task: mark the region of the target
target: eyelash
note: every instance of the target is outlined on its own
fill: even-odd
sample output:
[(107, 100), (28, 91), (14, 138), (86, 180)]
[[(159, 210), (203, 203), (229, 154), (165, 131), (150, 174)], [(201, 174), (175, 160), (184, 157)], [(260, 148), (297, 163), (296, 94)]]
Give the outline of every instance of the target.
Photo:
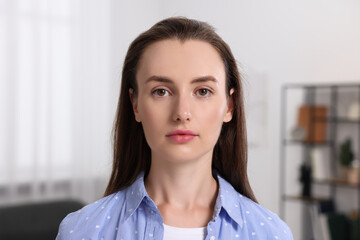
[(196, 93), (199, 93), (199, 91), (204, 90), (205, 90), (208, 92), (204, 95), (197, 94), (201, 97), (208, 97), (213, 94), (213, 91), (207, 88), (201, 88), (197, 90), (196, 89)]
[(157, 97), (165, 97), (165, 95), (161, 95), (157, 94), (160, 93), (158, 92), (162, 90), (166, 91), (167, 95), (166, 96), (170, 95), (170, 92), (167, 90), (163, 88), (159, 88), (154, 90), (153, 89), (152, 94), (155, 95)]
[[(163, 88), (160, 88), (153, 90), (152, 93), (154, 96), (159, 97), (165, 97), (170, 95), (170, 92), (167, 90)], [(199, 97), (208, 97), (213, 94), (213, 91), (207, 88), (200, 88), (195, 91)], [(202, 90), (206, 90), (207, 91), (205, 95), (200, 95), (199, 92), (200, 91)], [(164, 95), (160, 95), (159, 92), (160, 91), (165, 91), (165, 94)]]

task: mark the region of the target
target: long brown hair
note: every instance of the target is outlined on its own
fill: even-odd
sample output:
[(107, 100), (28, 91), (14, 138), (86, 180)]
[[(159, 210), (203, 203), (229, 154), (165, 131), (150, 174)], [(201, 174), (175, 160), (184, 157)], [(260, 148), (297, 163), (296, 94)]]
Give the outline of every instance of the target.
[(225, 66), (226, 76), (226, 88), (228, 95), (233, 87), (234, 91), (232, 98), (234, 103), (233, 116), (231, 121), (223, 124), (219, 138), (214, 148), (212, 163), (213, 169), (219, 173), (223, 178), (230, 182), (237, 191), (255, 201), (256, 199), (250, 186), (247, 174), (247, 143), (242, 86), (240, 76), (235, 59), (229, 47), (216, 33), (213, 27), (207, 23), (182, 17), (174, 17), (160, 21), (148, 30), (138, 36), (131, 44), (128, 50), (123, 66), (121, 87), (113, 133), (114, 141), (114, 155), (112, 173), (107, 187), (105, 193), (106, 196), (123, 189), (132, 184), (141, 171), (144, 171), (146, 176), (150, 170), (151, 158), (151, 151), (146, 141), (141, 123), (136, 122), (129, 94), (129, 88), (133, 89), (135, 95), (137, 92), (136, 71), (141, 56), (145, 49), (151, 44), (158, 41), (168, 39), (175, 39), (180, 41), (193, 40), (200, 40), (209, 43), (217, 50), (221, 57)]

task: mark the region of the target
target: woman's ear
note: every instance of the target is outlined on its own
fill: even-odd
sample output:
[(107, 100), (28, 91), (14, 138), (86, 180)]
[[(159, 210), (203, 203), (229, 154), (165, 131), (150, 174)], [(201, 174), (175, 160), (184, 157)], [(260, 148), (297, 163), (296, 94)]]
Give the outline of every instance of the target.
[(135, 94), (133, 89), (131, 88), (129, 88), (129, 94), (130, 100), (133, 108), (134, 116), (135, 114), (135, 119), (137, 122), (141, 122), (138, 110), (138, 106), (136, 94)]
[(231, 88), (229, 94), (229, 96), (227, 102), (227, 111), (224, 117), (224, 122), (230, 122), (232, 118), (234, 109), (234, 97), (233, 92), (234, 94), (235, 90), (234, 88)]

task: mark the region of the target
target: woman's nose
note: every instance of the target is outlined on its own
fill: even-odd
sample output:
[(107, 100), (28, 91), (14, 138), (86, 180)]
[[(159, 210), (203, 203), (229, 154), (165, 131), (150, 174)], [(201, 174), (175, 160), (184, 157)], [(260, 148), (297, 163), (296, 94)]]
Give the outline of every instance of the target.
[(183, 122), (190, 121), (192, 117), (191, 110), (191, 105), (190, 100), (188, 96), (187, 96), (182, 95), (177, 97), (174, 105), (173, 120), (179, 122)]

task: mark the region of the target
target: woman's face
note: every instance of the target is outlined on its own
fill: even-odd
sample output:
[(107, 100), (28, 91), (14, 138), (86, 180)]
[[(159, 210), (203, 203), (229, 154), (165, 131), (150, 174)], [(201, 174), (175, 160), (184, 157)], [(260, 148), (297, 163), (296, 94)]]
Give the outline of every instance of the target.
[(155, 43), (146, 48), (140, 60), (136, 77), (139, 92), (135, 95), (130, 91), (136, 120), (142, 124), (147, 142), (151, 149), (153, 160), (169, 161), (178, 163), (200, 159), (211, 159), (213, 150), (219, 136), (223, 122), (229, 122), (232, 117), (232, 103), (226, 93), (225, 86), (225, 68), (219, 53), (208, 43), (196, 40), (188, 40), (182, 43), (177, 40), (164, 40)]

